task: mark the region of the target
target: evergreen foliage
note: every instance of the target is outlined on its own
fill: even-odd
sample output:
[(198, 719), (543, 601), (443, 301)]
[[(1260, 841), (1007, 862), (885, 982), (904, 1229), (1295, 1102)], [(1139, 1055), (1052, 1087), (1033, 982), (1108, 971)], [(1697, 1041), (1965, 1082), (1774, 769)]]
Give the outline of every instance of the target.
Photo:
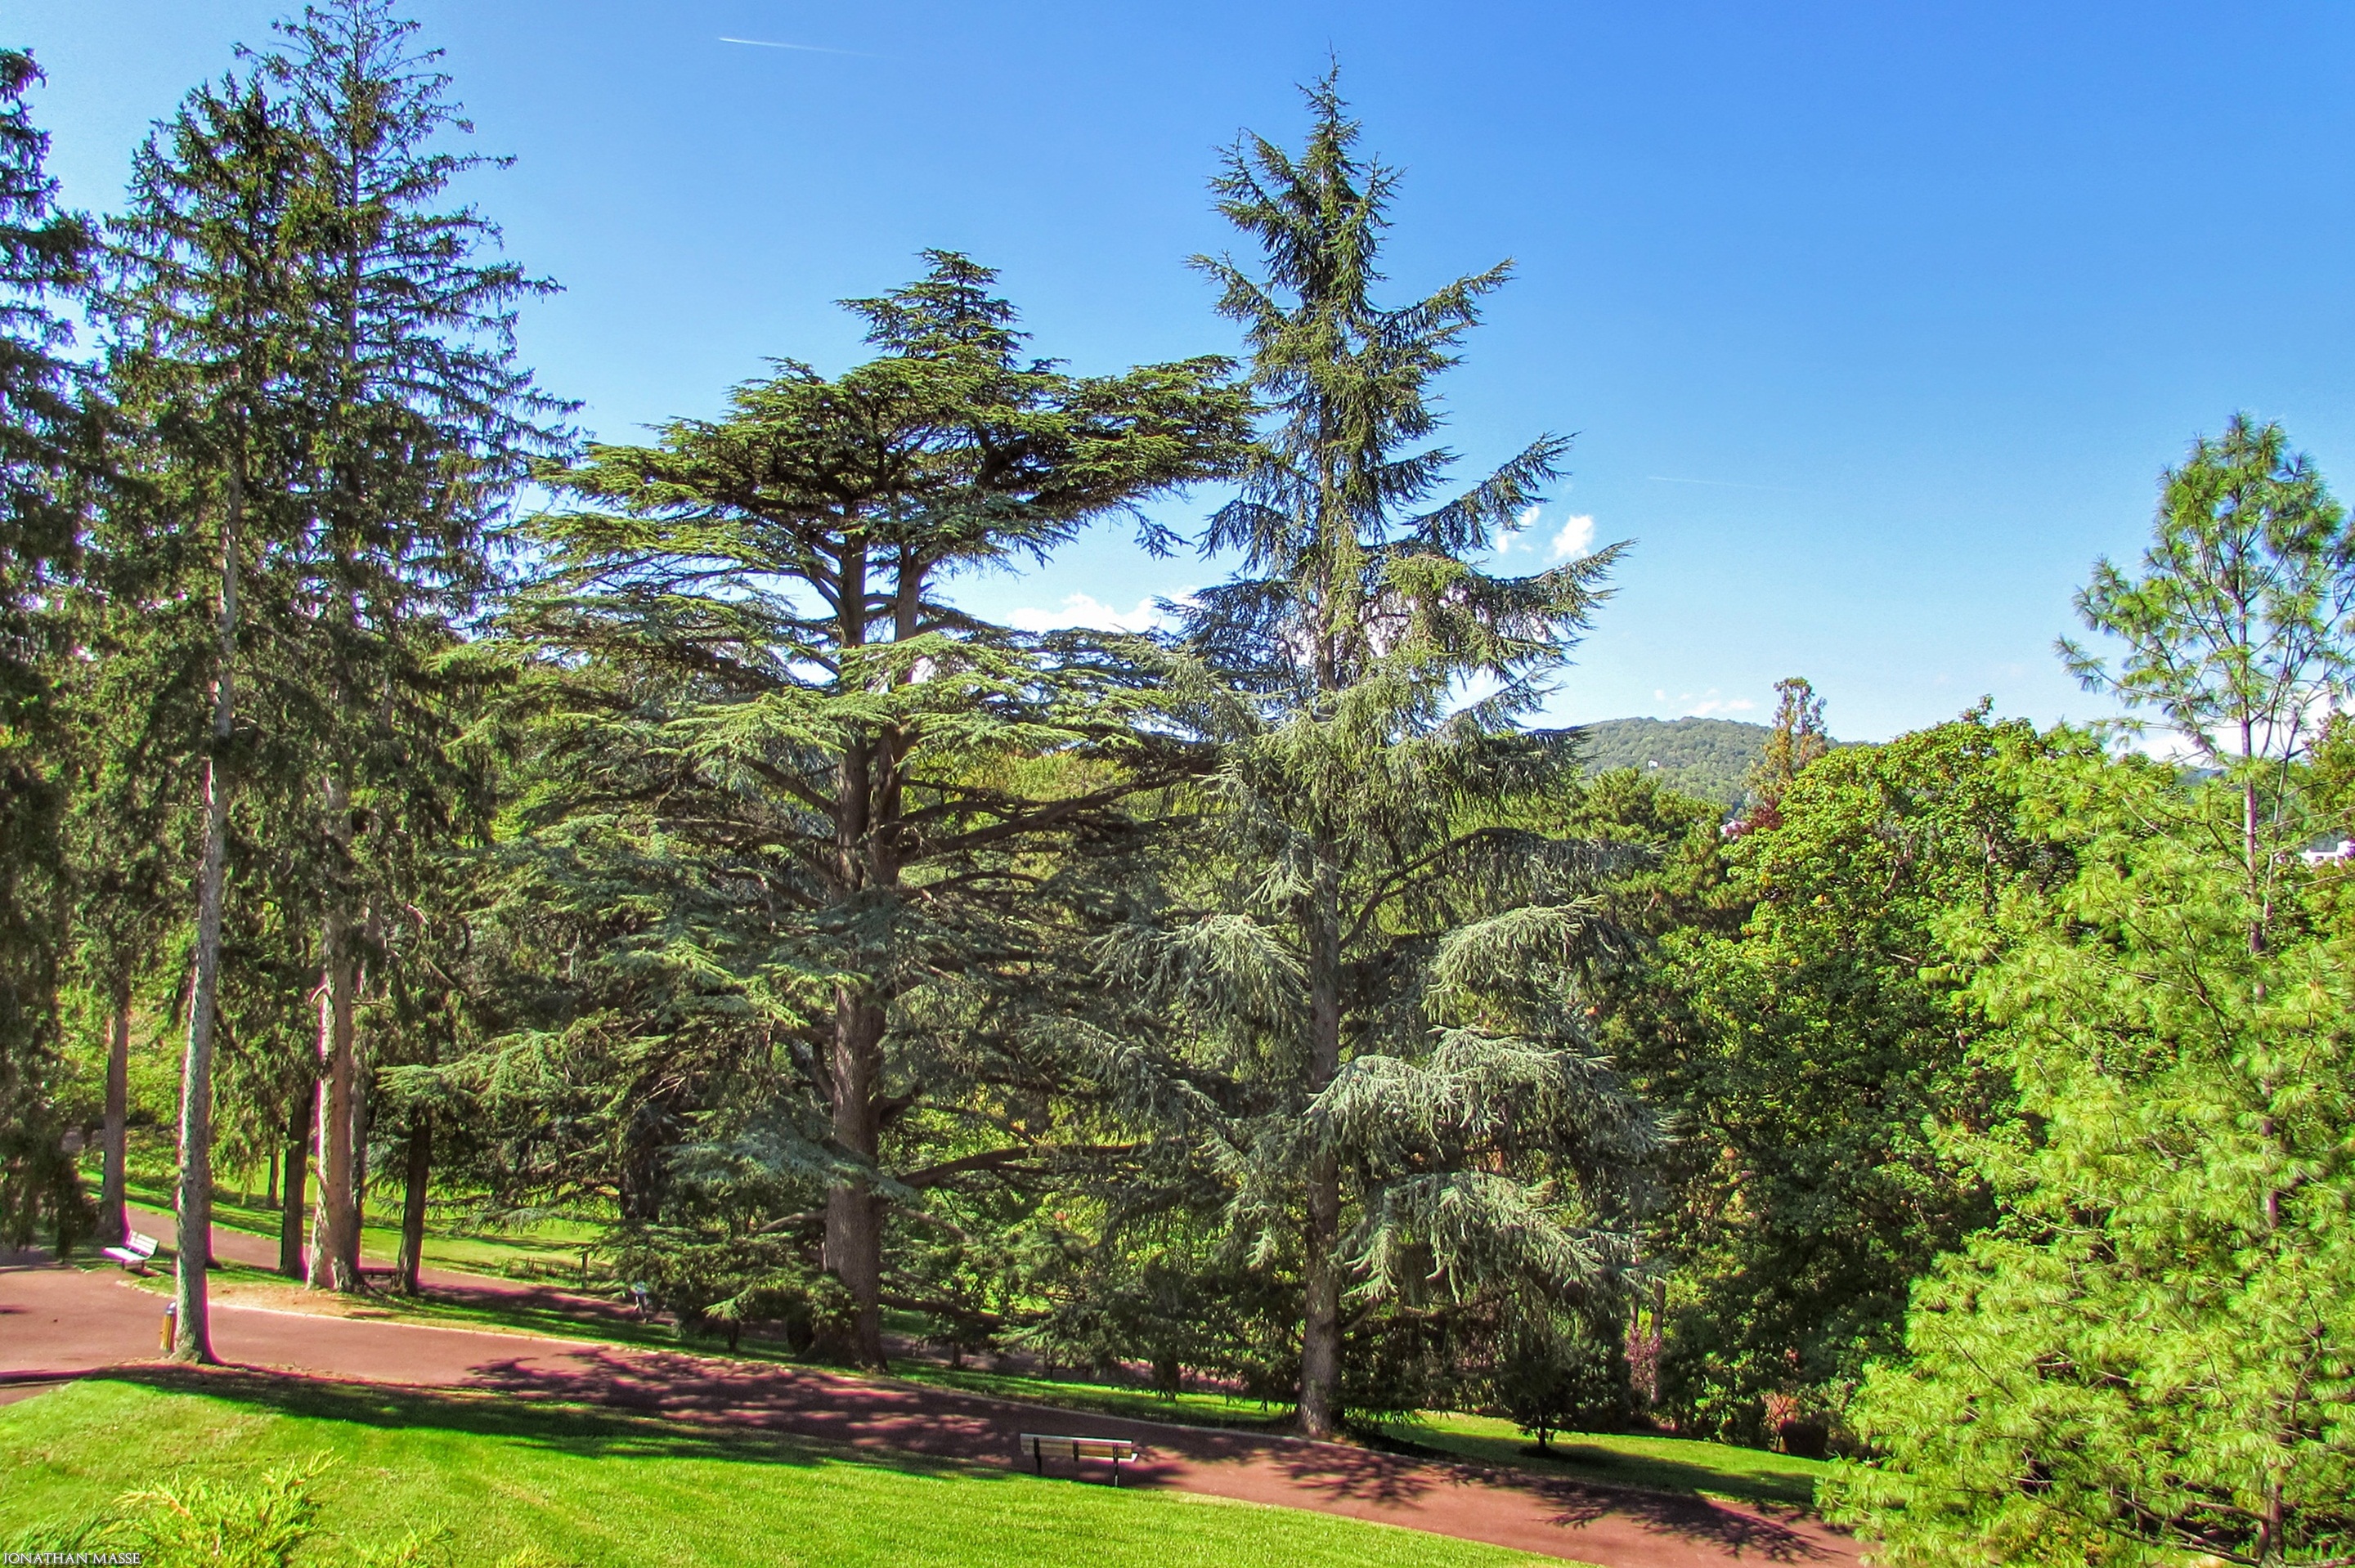
[(2022, 821), (2067, 853), (2075, 873), (2048, 898), (2012, 895), (1950, 916), (1954, 942), (1993, 958), (1969, 987), (1974, 1002), (2003, 1027), (2022, 1118), (1956, 1143), (2002, 1202), (2001, 1221), (1943, 1261), (1914, 1294), (1902, 1358), (1876, 1366), (1856, 1405), (1857, 1426), (1881, 1452), (1846, 1478), (1844, 1510), (1903, 1564), (1982, 1555), (2021, 1562), (2326, 1563), (2355, 1556), (2355, 1252), (2350, 1252), (2347, 952), (2337, 869), (2315, 874), (2286, 850), (2341, 809), (2342, 758), (2306, 770), (2315, 703), (2338, 692), (2346, 672), (2345, 608), (2355, 601), (2341, 509), (2278, 429), (2239, 419), (2168, 475), (2143, 579), (2100, 563), (2079, 605), (2090, 625), (2128, 643), (2118, 675), (2063, 643), (2082, 675), (2159, 709), (2179, 742), (2221, 770), (2203, 776), (2071, 744), (2022, 780)]
[(1760, 755), (1745, 782), (1746, 809), (1738, 824), (1740, 831), (1751, 831), (1778, 822), (1780, 800), (1802, 769), (1828, 752), (1829, 739), (1824, 726), (1824, 702), (1805, 678), (1791, 677), (1776, 682), (1777, 708)]
[[(306, 154), (300, 195), (308, 436), (302, 599), (319, 645), (309, 670), (304, 739), (314, 752), (325, 1097), (319, 1224), (308, 1268), (314, 1285), (359, 1287), (357, 1169), (365, 1157), (368, 1066), (433, 1051), (448, 1010), (431, 1001), (432, 965), (418, 961), (449, 919), (437, 855), (482, 832), (489, 782), (459, 742), (482, 681), (457, 640), (496, 583), (488, 537), (532, 456), (562, 450), (564, 406), (540, 391), (515, 358), (515, 305), (553, 289), (497, 255), (499, 231), (471, 207), (442, 207), (452, 182), (496, 161), (447, 150), (449, 133), (468, 129), (432, 51), (416, 47), (417, 24), (394, 17), (386, 0), (341, 0), (279, 26), (282, 48), (256, 58), (255, 71), (285, 104)], [(363, 1000), (384, 1039), (359, 1039)], [(430, 1136), (421, 1106), (410, 1112), (418, 1139)]]
[(2290, 450), (2283, 429), (2235, 414), (2220, 440), (2199, 439), (2184, 464), (2163, 474), (2160, 503), (2143, 577), (2132, 579), (2105, 557), (2076, 601), (2088, 628), (2125, 642), (2125, 658), (2115, 672), (2094, 652), (2064, 638), (2058, 645), (2065, 662), (2089, 690), (2111, 692), (2130, 707), (2153, 707), (2193, 758), (2229, 776), (2241, 791), (2240, 854), (2260, 924), (2292, 823), (2293, 767), (2305, 757), (2325, 715), (2346, 695), (2355, 667), (2355, 533), (2309, 461)]
[[(105, 1124), (99, 1229), (123, 1227), (126, 1147), (139, 1040), (178, 1032), (179, 1356), (208, 1358), (204, 1258), (217, 1174), (283, 1177), (282, 1268), (322, 1287), (355, 1289), (368, 1171), (403, 1192), (400, 1287), (415, 1290), (428, 1205), (599, 1227), (588, 1253), (691, 1333), (779, 1333), (794, 1354), (881, 1364), (886, 1320), (955, 1357), (1026, 1351), (1178, 1393), (1194, 1373), (1282, 1404), (1310, 1436), (1416, 1406), (1479, 1407), (1537, 1437), (1650, 1414), (1687, 1433), (1850, 1452), (1838, 1502), (1886, 1562), (2355, 1563), (2355, 1191), (2348, 1138), (2355, 878), (2309, 844), (2355, 832), (2355, 535), (2281, 428), (2239, 416), (2163, 477), (2155, 536), (2135, 572), (2100, 561), (2077, 609), (2123, 655), (2062, 644), (2078, 677), (2174, 732), (2172, 761), (1972, 712), (1877, 747), (1835, 747), (1810, 684), (1784, 680), (1772, 726), (1697, 719), (1542, 729), (1530, 723), (1606, 599), (1622, 545), (1521, 577), (1491, 571), (1497, 539), (1560, 478), (1569, 444), (1550, 435), (1464, 483), (1436, 394), (1507, 266), (1380, 303), (1397, 174), (1366, 155), (1331, 74), (1312, 87), (1304, 147), (1242, 135), (1212, 184), (1249, 256), (1197, 259), (1249, 352), (1088, 376), (1035, 356), (988, 268), (938, 249), (908, 286), (850, 302), (870, 352), (837, 375), (790, 359), (643, 443), (581, 446), (517, 352), (517, 311), (547, 292), (455, 190), (485, 169), (437, 55), (386, 0), (326, 0), (156, 123), (104, 235), (55, 207), (27, 56), (0, 49), (0, 1244), (87, 1225), (68, 1125)], [(1091, 525), (1128, 516), (1150, 553), (1182, 543), (1142, 506), (1206, 480), (1231, 485), (1196, 544), (1233, 575), (1177, 606), (1175, 634), (1018, 633), (960, 606), (960, 578), (1041, 563)], [(85, 364), (63, 324), (80, 308), (105, 334)]]
[[(1045, 554), (1086, 524), (1228, 461), (1243, 404), (1213, 358), (1085, 378), (1019, 355), (1020, 334), (986, 268), (934, 251), (923, 280), (881, 298), (851, 302), (879, 356), (834, 379), (794, 362), (734, 393), (724, 419), (673, 422), (653, 448), (599, 447), (547, 482), (586, 509), (554, 513), (538, 524), (552, 568), (511, 626), (552, 656), (550, 737), (570, 771), (546, 834), (548, 891), (605, 938), (592, 962), (619, 991), (581, 1003), (567, 1027), (645, 1061), (666, 1088), (614, 1108), (627, 1130), (616, 1199), (632, 1224), (662, 1223), (680, 1152), (824, 1185), (824, 1263), (857, 1304), (847, 1351), (879, 1363), (887, 1214), (955, 1230), (926, 1193), (1050, 1171), (1091, 1142), (1059, 1105), (1067, 1073), (1028, 1025), (1065, 1010), (1087, 1015), (1081, 978), (1054, 961), (1085, 936), (1092, 852), (1124, 832), (1121, 802), (1198, 764), (1161, 720), (1160, 661), (1141, 642), (1018, 635), (973, 620), (939, 596), (949, 575)], [(648, 981), (670, 1000), (650, 1006), (611, 1006)], [(544, 1027), (517, 1048), (554, 1047)]]
[(126, 552), (147, 580), (129, 613), (160, 603), (210, 615), (209, 639), (191, 613), (165, 617), (185, 674), (176, 688), (202, 697), (161, 715), (169, 728), (157, 746), (202, 759), (202, 831), (195, 913), (195, 959), (181, 1101), (177, 1354), (210, 1360), (204, 1274), (209, 1239), (214, 1054), (221, 988), (221, 949), (232, 819), (242, 775), (282, 779), (283, 769), (260, 766), (262, 743), (283, 731), (254, 725), (255, 706), (240, 707), (240, 674), (250, 674), (266, 709), (300, 696), (292, 678), (308, 662), (287, 582), (301, 540), (304, 320), (296, 254), (304, 149), (291, 120), (255, 74), (195, 89), (134, 155), (131, 212), (110, 224), (114, 273), (100, 307), (117, 333), (110, 372), (117, 403), (155, 433), (152, 471), (119, 508)]
[(1496, 1404), (1544, 1450), (1559, 1431), (1614, 1432), (1625, 1425), (1632, 1413), (1630, 1379), (1616, 1302), (1604, 1295), (1588, 1303), (1585, 1311), (1518, 1312), (1503, 1336), (1489, 1383)]
[[(1453, 453), (1423, 443), (1438, 425), (1429, 389), (1507, 270), (1497, 267), (1395, 310), (1371, 302), (1394, 174), (1355, 152), (1357, 134), (1329, 77), (1308, 91), (1314, 123), (1301, 156), (1246, 136), (1215, 184), (1224, 215), (1262, 249), (1262, 272), (1206, 258), (1224, 313), (1243, 324), (1269, 425), (1202, 546), (1241, 556), (1241, 576), (1203, 592), (1184, 620), (1188, 646), (1241, 686), (1245, 701), (1220, 711), (1224, 758), (1199, 799), (1213, 858), (1112, 950), (1111, 978), (1176, 1010), (1172, 1040), (1124, 1045), (1109, 1065), (1138, 1109), (1207, 1143), (1231, 1190), (1230, 1221), (1259, 1267), (1279, 1266), (1300, 1281), (1299, 1425), (1312, 1436), (1333, 1432), (1346, 1408), (1394, 1409), (1422, 1395), (1402, 1368), (1421, 1326), (1475, 1298), (1542, 1300), (1601, 1287), (1623, 1249), (1608, 1224), (1614, 1175), (1649, 1139), (1647, 1124), (1591, 1046), (1579, 1000), (1580, 962), (1601, 941), (1588, 894), (1608, 852), (1511, 826), (1509, 811), (1575, 777), (1574, 736), (1517, 727), (1597, 605), (1616, 546), (1524, 579), (1489, 576), (1470, 562), (1556, 471), (1566, 443), (1547, 436), (1471, 488), (1441, 497)], [(1344, 1367), (1344, 1340), (1353, 1325), (1385, 1352)], [(1460, 683), (1491, 681), (1493, 694), (1458, 708)]]
[[(481, 254), (497, 236), (472, 209), (432, 210), (450, 181), (480, 162), (433, 150), (432, 139), (460, 122), (427, 54), (376, 0), (346, 0), (285, 26), (286, 52), (247, 56), (243, 69), (194, 92), (135, 159), (131, 210), (112, 225), (110, 384), (129, 424), (153, 435), (121, 442), (123, 480), (100, 529), (84, 617), (88, 640), (145, 685), (99, 726), (91, 790), (123, 828), (156, 822), (164, 809), (125, 783), (202, 762), (194, 997), (183, 1099), (185, 1188), (206, 1188), (216, 1044), (241, 1045), (234, 1130), (257, 1152), (281, 1105), (308, 1094), (286, 1021), (300, 1009), (302, 965), (324, 976), (321, 1039), (326, 1072), (319, 1234), (309, 1262), (314, 1282), (357, 1287), (357, 1184), (366, 1124), (353, 1036), (364, 959), (387, 1020), (416, 1023), (421, 974), (396, 975), (395, 955), (447, 934), (436, 860), (481, 812), (485, 786), (459, 742), (471, 683), (458, 634), (493, 578), (485, 536), (557, 409), (514, 364), (512, 301), (542, 287)], [(97, 968), (118, 995), (134, 978), (122, 955), (153, 913), (130, 906), (155, 885), (145, 872), (100, 877), (85, 904)], [(186, 1270), (180, 1321), (188, 1354), (204, 1355), (201, 1271)], [(223, 949), (251, 939), (260, 948), (223, 977)]]
[(42, 76), (29, 54), (0, 48), (0, 1243), (21, 1247), (46, 1217), (68, 1246), (85, 1218), (49, 1108), (57, 1066), (58, 989), (64, 943), (59, 915), (68, 894), (61, 840), (67, 766), (56, 691), (65, 642), (56, 600), (75, 563), (80, 514), (97, 461), (81, 376), (59, 354), (69, 335), (51, 303), (78, 296), (88, 281), (91, 238), (84, 219), (55, 209), (55, 182), (44, 169), (49, 139), (33, 123), (27, 96)]

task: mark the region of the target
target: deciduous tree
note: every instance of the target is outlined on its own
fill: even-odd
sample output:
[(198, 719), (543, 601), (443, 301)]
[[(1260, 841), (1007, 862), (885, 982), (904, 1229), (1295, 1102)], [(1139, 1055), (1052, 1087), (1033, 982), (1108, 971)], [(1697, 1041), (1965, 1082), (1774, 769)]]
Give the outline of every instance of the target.
[[(2138, 758), (2117, 762), (2083, 745), (2035, 779), (2032, 804), (2080, 867), (2056, 896), (2007, 898), (1989, 923), (2006, 951), (1973, 987), (1982, 1005), (2007, 1027), (2025, 1121), (1972, 1150), (2004, 1205), (2003, 1222), (1947, 1257), (1914, 1293), (1902, 1356), (1876, 1366), (1856, 1404), (1857, 1424), (1877, 1456), (1842, 1478), (1844, 1516), (1878, 1539), (1874, 1556), (1900, 1565), (1981, 1561), (2037, 1563), (2329, 1563), (2355, 1555), (2355, 1253), (2349, 1248), (2355, 1172), (2350, 1148), (2350, 969), (2344, 926), (2322, 916), (2336, 872), (2313, 885), (2301, 866), (2251, 888), (2240, 853), (2243, 792), (2236, 779), (2206, 788)], [(2246, 933), (2262, 919), (2269, 939), (2253, 951)]]

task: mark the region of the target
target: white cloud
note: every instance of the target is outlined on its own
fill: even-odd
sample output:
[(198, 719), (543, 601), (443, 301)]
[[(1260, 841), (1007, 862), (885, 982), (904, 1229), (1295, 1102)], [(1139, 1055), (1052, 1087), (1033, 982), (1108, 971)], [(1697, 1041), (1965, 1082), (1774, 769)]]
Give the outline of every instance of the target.
[(1595, 525), (1593, 517), (1588, 514), (1568, 517), (1553, 539), (1550, 559), (1558, 562), (1584, 556), (1593, 541)]
[(1518, 549), (1527, 550), (1532, 547), (1522, 535), (1539, 521), (1542, 508), (1532, 504), (1505, 526), (1497, 545), (1497, 554), (1504, 555)]
[(1087, 593), (1075, 593), (1067, 597), (1059, 609), (1017, 609), (1008, 616), (1008, 623), (1018, 630), (1035, 632), (1075, 627), (1124, 631), (1139, 631), (1156, 629), (1167, 623), (1154, 598), (1141, 599), (1134, 609), (1124, 612), (1104, 604)]
[(1728, 698), (1721, 696), (1717, 689), (1711, 687), (1699, 702), (1692, 702), (1691, 694), (1685, 694), (1684, 700), (1693, 703), (1688, 711), (1691, 716), (1709, 716), (1712, 715), (1747, 712), (1754, 710), (1756, 705), (1752, 699), (1739, 697)]

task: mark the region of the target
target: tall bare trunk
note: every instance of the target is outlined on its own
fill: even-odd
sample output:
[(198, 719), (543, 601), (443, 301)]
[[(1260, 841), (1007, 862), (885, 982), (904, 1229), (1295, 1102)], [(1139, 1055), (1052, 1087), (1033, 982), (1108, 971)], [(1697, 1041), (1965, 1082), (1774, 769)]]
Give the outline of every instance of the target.
[[(825, 1264), (851, 1294), (857, 1311), (848, 1354), (860, 1364), (879, 1367), (886, 1364), (880, 1330), (881, 1202), (864, 1178), (832, 1183), (827, 1193)], [(871, 1162), (880, 1150), (877, 1109), (884, 1012), (880, 1006), (847, 990), (837, 994), (835, 1043), (831, 1064), (834, 1138), (845, 1150)]]
[[(1301, 1380), (1296, 1425), (1306, 1436), (1327, 1437), (1338, 1432), (1340, 1381), (1340, 1192), (1337, 1158), (1327, 1150), (1314, 1156), (1307, 1180)], [(1320, 843), (1316, 884), (1307, 935), (1310, 1004), (1310, 1093), (1320, 1093), (1338, 1071), (1340, 1050), (1340, 943), (1337, 874), (1326, 846)]]
[[(2261, 956), (2266, 949), (2266, 928), (2270, 914), (2270, 898), (2261, 838), (2261, 819), (2258, 791), (2253, 773), (2244, 778), (2243, 789), (2243, 832), (2247, 880), (2253, 916), (2246, 938), (2250, 953)], [(2244, 758), (2244, 768), (2252, 768), (2254, 764)]]
[[(882, 1004), (863, 987), (837, 986), (829, 1071), (833, 1137), (842, 1150), (871, 1165), (879, 1154), (879, 1113), (885, 1013)], [(879, 1367), (886, 1363), (880, 1333), (881, 1202), (865, 1177), (831, 1181), (827, 1192), (824, 1266), (847, 1287), (857, 1308), (847, 1353), (858, 1364)], [(835, 814), (837, 892), (847, 896), (873, 885), (876, 875), (874, 770), (879, 748), (871, 736), (855, 736), (846, 744), (837, 767)], [(841, 639), (846, 648), (862, 645), (867, 638), (867, 565), (863, 551), (853, 549), (840, 563)]]
[[(319, 1129), (320, 1190), (308, 1277), (308, 1287), (350, 1293), (363, 1287), (358, 1267), (358, 1219), (354, 1185), (353, 1106), (354, 1072), (353, 1005), (354, 978), (352, 927), (338, 897), (332, 894), (324, 928), (325, 973), (320, 992), (320, 1055), (324, 1070)], [(327, 786), (327, 810), (332, 831), (340, 842), (348, 814), (348, 789), (337, 779)]]
[(417, 1295), (431, 1168), (432, 1127), (431, 1111), (421, 1106), (412, 1112), (413, 1121), (408, 1143), (400, 1244), (396, 1274), (398, 1288), (405, 1294)]
[[(364, 1229), (366, 1195), (369, 1177), (368, 1161), (368, 1142), (371, 1131), (370, 1075), (357, 1043), (356, 1024), (351, 1100), (352, 1181), (355, 1248), (360, 1233)], [(357, 1268), (357, 1251), (353, 1262)]]
[(285, 1168), (282, 1198), (279, 1271), (291, 1278), (303, 1279), (306, 1276), (304, 1239), (307, 1174), (316, 1096), (315, 1086), (305, 1083), (293, 1097), (287, 1128), (284, 1153)]
[(205, 834), (199, 874), (196, 949), (181, 1102), (176, 1245), (175, 1361), (215, 1361), (210, 1340), (206, 1269), (210, 1260), (212, 1100), (211, 1071), (220, 975), (229, 814), (235, 777), (229, 752), (235, 727), (234, 662), (238, 628), (239, 548), (243, 499), (242, 474), (233, 463), (229, 476), (223, 529), (218, 623), (217, 671), (210, 742), (204, 770)]
[(101, 1245), (120, 1245), (130, 1233), (127, 1201), (127, 1075), (130, 1030), (130, 987), (127, 976), (117, 981), (112, 1001), (104, 1111), (101, 1209), (97, 1230)]

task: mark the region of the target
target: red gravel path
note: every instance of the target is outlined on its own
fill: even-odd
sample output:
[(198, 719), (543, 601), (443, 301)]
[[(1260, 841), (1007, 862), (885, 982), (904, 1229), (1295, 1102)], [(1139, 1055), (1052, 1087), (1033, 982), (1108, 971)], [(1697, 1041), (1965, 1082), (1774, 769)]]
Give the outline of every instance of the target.
[[(1335, 1513), (1623, 1568), (1710, 1568), (1732, 1563), (1855, 1564), (1855, 1543), (1811, 1520), (1781, 1512), (1393, 1457), (1350, 1446), (1067, 1412), (808, 1369), (539, 1338), (215, 1305), (215, 1350), (229, 1362), (332, 1380), (478, 1391), (640, 1412), (696, 1425), (744, 1425), (868, 1449), (900, 1450), (958, 1460), (1015, 1465), (1018, 1433), (1034, 1430), (1130, 1438), (1142, 1451), (1128, 1482)], [(0, 1399), (9, 1391), (155, 1356), (162, 1303), (112, 1276), (0, 1256)], [(240, 1256), (240, 1238), (219, 1232), (216, 1255)], [(466, 1287), (497, 1293), (504, 1282), (465, 1279)]]

